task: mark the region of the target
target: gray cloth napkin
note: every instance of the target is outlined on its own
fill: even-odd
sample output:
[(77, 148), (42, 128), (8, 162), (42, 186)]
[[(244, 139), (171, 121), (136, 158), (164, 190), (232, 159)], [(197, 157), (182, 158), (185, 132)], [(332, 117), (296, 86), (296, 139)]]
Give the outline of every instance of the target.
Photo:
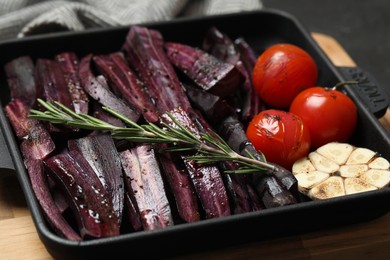
[(227, 13), (256, 10), (262, 8), (262, 4), (261, 0), (110, 0), (82, 0), (78, 1), (66, 0), (0, 0), (0, 41), (14, 38), (43, 33), (59, 31), (78, 31), (93, 28), (126, 25), (145, 22), (169, 20), (181, 16), (196, 16)]

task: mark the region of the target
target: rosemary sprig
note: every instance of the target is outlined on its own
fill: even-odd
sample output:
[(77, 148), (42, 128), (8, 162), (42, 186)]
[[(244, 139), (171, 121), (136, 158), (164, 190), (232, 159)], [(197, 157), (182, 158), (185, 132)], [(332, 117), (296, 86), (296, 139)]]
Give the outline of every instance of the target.
[(171, 144), (165, 151), (197, 151), (196, 155), (186, 157), (199, 163), (210, 163), (230, 160), (240, 164), (240, 168), (233, 173), (271, 172), (276, 171), (276, 167), (265, 162), (259, 161), (250, 156), (246, 157), (239, 154), (232, 150), (226, 142), (217, 134), (201, 133), (200, 139), (181, 124), (169, 114), (168, 115), (174, 124), (174, 126), (162, 122), (162, 128), (152, 123), (140, 125), (108, 107), (102, 107), (109, 113), (125, 122), (129, 127), (118, 127), (86, 114), (77, 113), (58, 102), (50, 103), (38, 98), (39, 104), (47, 110), (43, 111), (32, 109), (31, 108), (29, 118), (50, 122), (54, 124), (63, 124), (78, 128), (90, 130), (109, 131), (114, 139), (124, 139), (131, 142), (152, 143), (152, 144), (163, 143)]

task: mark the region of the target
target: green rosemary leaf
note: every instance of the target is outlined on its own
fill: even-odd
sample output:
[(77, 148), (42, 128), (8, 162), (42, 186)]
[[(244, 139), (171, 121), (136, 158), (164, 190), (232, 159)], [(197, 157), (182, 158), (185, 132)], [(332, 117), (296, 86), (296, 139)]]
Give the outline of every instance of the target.
[(202, 133), (201, 135), (204, 140), (205, 140), (222, 151), (226, 154), (228, 154), (232, 152), (232, 151), (229, 146), (222, 142), (220, 143), (215, 140), (209, 133)]
[(170, 142), (176, 141), (177, 139), (176, 135), (172, 132), (170, 131), (166, 131), (160, 128), (154, 124), (149, 124), (151, 125), (145, 125), (144, 127), (145, 131), (149, 131), (157, 136), (161, 137), (166, 139), (171, 141)]
[[(191, 135), (193, 134), (188, 133), (187, 131), (188, 130), (183, 127), (182, 129), (176, 128), (164, 122), (162, 124), (166, 131), (165, 135), (169, 136), (177, 140), (177, 141), (190, 142), (194, 142), (195, 139), (196, 141), (197, 142), (199, 141)], [(183, 129), (185, 130), (182, 130)]]
[(172, 146), (174, 147), (169, 147), (161, 149), (161, 151), (166, 152), (185, 152), (194, 151), (194, 147), (184, 147)]
[[(182, 138), (187, 138), (190, 140), (194, 141), (198, 143), (200, 142), (199, 138), (198, 138), (191, 132), (185, 127), (176, 119), (170, 114), (168, 112), (168, 117), (172, 120), (176, 127), (178, 127), (182, 132), (179, 133), (184, 137)], [(173, 126), (169, 125), (165, 123), (163, 123), (164, 125), (172, 131), (176, 131), (176, 128)]]
[(119, 119), (120, 119), (127, 124), (135, 128), (143, 129), (142, 128), (141, 126), (140, 126), (135, 122), (119, 113), (115, 111), (108, 107), (104, 106), (103, 105), (102, 109), (108, 112)]
[(153, 144), (162, 143), (166, 143), (166, 140), (164, 139), (160, 139), (158, 138), (152, 139), (148, 137), (138, 137), (140, 136), (132, 137), (118, 137), (114, 135), (113, 134), (113, 138), (116, 139), (120, 139), (125, 140), (136, 143), (149, 143)]

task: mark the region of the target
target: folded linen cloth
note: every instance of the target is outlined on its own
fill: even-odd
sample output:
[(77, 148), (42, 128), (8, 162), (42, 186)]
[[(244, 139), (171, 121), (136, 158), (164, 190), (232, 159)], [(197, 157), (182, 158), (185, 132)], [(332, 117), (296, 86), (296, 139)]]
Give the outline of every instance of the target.
[(136, 23), (167, 20), (182, 16), (196, 16), (240, 12), (260, 9), (263, 7), (261, 0), (81, 0), (77, 1), (67, 0), (0, 0), (0, 41), (18, 37), (18, 38), (36, 34), (60, 31), (77, 31), (94, 28), (135, 24)]

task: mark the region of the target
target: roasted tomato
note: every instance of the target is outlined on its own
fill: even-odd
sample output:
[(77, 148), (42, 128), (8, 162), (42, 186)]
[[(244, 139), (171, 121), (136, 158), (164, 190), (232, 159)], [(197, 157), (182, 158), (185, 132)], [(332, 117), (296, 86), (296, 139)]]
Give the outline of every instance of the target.
[(315, 149), (330, 142), (345, 142), (350, 138), (356, 128), (357, 120), (357, 109), (355, 104), (352, 99), (342, 92), (334, 89), (319, 87), (313, 87), (303, 91), (295, 97), (292, 103), (289, 111), (299, 116), (309, 128), (310, 132), (312, 148)]
[(268, 161), (279, 164), (287, 169), (291, 169), (292, 164), (298, 159), (307, 155), (310, 148), (310, 134), (308, 129), (299, 117), (289, 112), (279, 110), (270, 109), (261, 112), (252, 119), (247, 128), (246, 133), (249, 139), (257, 150), (263, 153)]
[(318, 67), (314, 60), (306, 51), (299, 47), (291, 44), (276, 44), (265, 50), (258, 58), (255, 64), (252, 75), (253, 84), (262, 100), (273, 108), (283, 109), (287, 109), (296, 95), (301, 91), (305, 89), (316, 85), (318, 77)]

